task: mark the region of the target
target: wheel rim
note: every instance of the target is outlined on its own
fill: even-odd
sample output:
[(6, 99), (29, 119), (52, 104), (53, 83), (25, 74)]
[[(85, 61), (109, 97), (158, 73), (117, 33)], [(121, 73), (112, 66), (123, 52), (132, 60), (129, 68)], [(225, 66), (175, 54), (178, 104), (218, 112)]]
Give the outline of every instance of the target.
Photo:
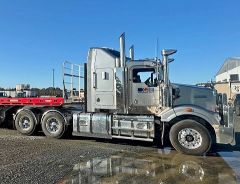
[(188, 128), (184, 128), (186, 129), (182, 129), (178, 134), (178, 140), (180, 144), (184, 147), (188, 149), (195, 149), (200, 147), (202, 143), (202, 137), (200, 133), (194, 129)]
[(20, 119), (19, 123), (20, 127), (24, 130), (28, 130), (30, 128), (31, 124), (30, 122), (32, 121), (27, 117), (24, 117)]
[(46, 126), (47, 130), (51, 133), (55, 133), (59, 131), (60, 125), (57, 119), (53, 118), (52, 118), (48, 120)]

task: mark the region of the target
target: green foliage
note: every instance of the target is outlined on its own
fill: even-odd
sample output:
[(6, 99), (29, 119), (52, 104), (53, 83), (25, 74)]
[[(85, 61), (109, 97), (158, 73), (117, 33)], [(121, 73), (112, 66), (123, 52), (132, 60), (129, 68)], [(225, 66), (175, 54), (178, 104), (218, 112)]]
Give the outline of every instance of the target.
[(36, 91), (37, 96), (53, 96), (62, 97), (63, 92), (62, 91), (60, 88), (56, 87), (57, 88), (50, 87), (48, 88), (41, 88), (43, 89), (35, 88), (31, 88), (31, 90)]

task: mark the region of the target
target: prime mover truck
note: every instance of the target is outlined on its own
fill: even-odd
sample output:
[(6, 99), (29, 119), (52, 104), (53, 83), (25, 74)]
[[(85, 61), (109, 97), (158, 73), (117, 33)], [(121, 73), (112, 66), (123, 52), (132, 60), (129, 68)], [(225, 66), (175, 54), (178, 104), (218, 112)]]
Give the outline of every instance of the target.
[(163, 145), (165, 140), (169, 139), (173, 147), (178, 151), (187, 154), (201, 155), (209, 151), (212, 145), (216, 143), (229, 144), (235, 144), (234, 123), (235, 119), (233, 106), (228, 102), (225, 94), (218, 94), (216, 90), (208, 88), (171, 83), (169, 79), (169, 63), (175, 60), (168, 57), (177, 51), (169, 48), (161, 51), (162, 59), (134, 59), (134, 48), (130, 47), (128, 58), (125, 53), (125, 34), (120, 35), (120, 51), (108, 48), (90, 48), (87, 59), (87, 63), (84, 64), (84, 76), (69, 74), (68, 75), (84, 79), (84, 104), (82, 109), (71, 108), (71, 104), (65, 104), (65, 98), (0, 98), (0, 123), (4, 123), (6, 119), (13, 119), (14, 127), (23, 134), (31, 136), (39, 125), (46, 136), (56, 138), (61, 138), (70, 127), (73, 136), (95, 137), (109, 139), (125, 139), (145, 141), (155, 141)]

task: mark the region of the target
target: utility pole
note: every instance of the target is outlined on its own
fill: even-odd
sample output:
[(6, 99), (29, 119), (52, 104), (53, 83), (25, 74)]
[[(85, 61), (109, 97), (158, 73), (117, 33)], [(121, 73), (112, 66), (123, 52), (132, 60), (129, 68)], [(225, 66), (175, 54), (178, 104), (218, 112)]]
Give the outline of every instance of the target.
[(54, 74), (54, 69), (52, 69), (52, 73), (53, 83), (53, 89), (55, 87)]
[(52, 94), (54, 97), (55, 93), (55, 89), (54, 86), (55, 88), (55, 83), (54, 79), (55, 75), (54, 77), (54, 71), (56, 70), (52, 69), (52, 73), (53, 85), (53, 93)]

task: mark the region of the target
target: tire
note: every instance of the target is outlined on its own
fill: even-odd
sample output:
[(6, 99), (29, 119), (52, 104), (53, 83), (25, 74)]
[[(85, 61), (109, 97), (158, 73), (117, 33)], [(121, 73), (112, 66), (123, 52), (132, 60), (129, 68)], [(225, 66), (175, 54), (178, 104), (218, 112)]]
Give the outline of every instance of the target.
[(66, 132), (67, 128), (65, 121), (62, 115), (57, 112), (48, 112), (43, 118), (41, 123), (42, 129), (44, 133), (47, 137), (56, 138), (61, 138), (64, 134)]
[(198, 155), (202, 155), (207, 152), (208, 152), (211, 146), (212, 142), (212, 140), (208, 130), (201, 124), (194, 120), (190, 119), (186, 119), (180, 121), (172, 126), (169, 133), (170, 141), (173, 147), (178, 151), (185, 154)]
[(27, 135), (32, 135), (34, 132), (36, 128), (37, 123), (35, 115), (29, 110), (23, 110), (19, 112), (16, 117), (14, 123), (17, 130), (18, 131), (22, 134)]

